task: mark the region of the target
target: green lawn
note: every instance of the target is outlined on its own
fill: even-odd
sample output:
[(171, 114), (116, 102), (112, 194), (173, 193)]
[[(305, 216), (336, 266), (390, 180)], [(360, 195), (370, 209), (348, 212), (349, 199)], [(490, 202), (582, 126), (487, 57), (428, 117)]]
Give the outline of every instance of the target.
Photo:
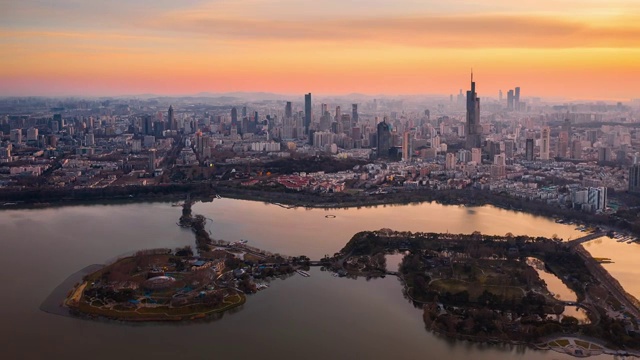
[(429, 285), (439, 292), (449, 292), (452, 294), (458, 293), (467, 290), (470, 296), (470, 300), (474, 301), (486, 290), (496, 295), (501, 296), (506, 299), (514, 298), (518, 300), (524, 296), (524, 293), (522, 289), (518, 287), (508, 286), (499, 286), (483, 285), (477, 282), (469, 282), (453, 279), (441, 279), (433, 281), (433, 282)]
[(242, 304), (246, 301), (246, 297), (242, 294), (238, 294), (227, 297), (222, 305), (215, 308), (212, 308), (202, 304), (173, 308), (164, 306), (152, 308), (153, 307), (143, 307), (136, 310), (135, 308), (128, 308), (116, 305), (117, 309), (111, 310), (89, 305), (86, 301), (81, 301), (76, 309), (81, 313), (125, 320), (180, 320), (200, 314), (211, 314), (225, 311)]

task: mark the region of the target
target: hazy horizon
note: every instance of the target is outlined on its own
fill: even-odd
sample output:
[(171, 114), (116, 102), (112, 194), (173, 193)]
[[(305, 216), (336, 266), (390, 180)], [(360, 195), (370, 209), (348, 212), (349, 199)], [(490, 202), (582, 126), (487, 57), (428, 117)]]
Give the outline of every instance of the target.
[[(214, 99), (227, 97), (250, 101), (290, 101), (303, 103), (303, 93), (277, 93), (266, 91), (245, 91), (211, 92), (204, 91), (199, 93), (169, 94), (142, 93), (138, 94), (109, 94), (99, 95), (65, 94), (45, 95), (41, 94), (21, 95), (0, 95), (0, 99), (23, 98), (66, 99), (154, 99), (160, 98), (175, 99), (186, 99), (209, 98)], [(414, 93), (416, 94), (388, 94), (380, 93), (376, 94), (358, 93), (325, 94), (311, 92), (314, 104), (319, 99), (323, 100), (333, 98), (346, 100), (364, 96), (369, 99), (413, 99), (422, 97), (430, 101), (449, 101), (449, 96), (454, 95), (454, 102), (457, 94)], [(640, 98), (571, 98), (560, 96), (545, 96), (527, 95), (522, 99), (538, 99), (545, 103), (576, 103), (580, 102), (629, 103), (640, 101)], [(498, 96), (484, 96), (480, 93), (479, 98), (489, 101), (498, 101)], [(506, 91), (502, 100), (506, 102)], [(255, 96), (263, 96), (259, 99), (255, 99)]]
[(62, 0), (51, 3), (43, 0), (1, 0), (0, 48), (4, 55), (0, 60), (0, 96), (132, 96), (147, 94), (179, 96), (183, 94), (245, 92), (344, 94), (454, 94), (469, 89), (469, 71), (473, 66), (479, 97), (497, 98), (498, 92), (521, 87), (523, 97), (582, 99), (611, 101), (638, 98), (640, 71), (640, 3), (633, 0), (523, 0), (515, 3), (507, 0), (489, 0), (476, 4), (461, 0), (445, 2), (426, 0), (356, 0), (351, 2), (292, 0), (155, 0), (95, 2), (76, 0)]

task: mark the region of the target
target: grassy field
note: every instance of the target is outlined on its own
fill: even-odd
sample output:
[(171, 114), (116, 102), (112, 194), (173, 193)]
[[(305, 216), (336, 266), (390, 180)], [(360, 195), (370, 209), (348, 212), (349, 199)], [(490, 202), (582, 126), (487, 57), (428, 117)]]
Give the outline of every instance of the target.
[(453, 279), (438, 279), (440, 280), (435, 280), (429, 285), (439, 292), (449, 292), (453, 294), (467, 290), (469, 293), (471, 301), (475, 301), (485, 290), (489, 292), (507, 299), (514, 298), (518, 300), (522, 298), (525, 294), (522, 288), (510, 286), (484, 285), (478, 282), (469, 282)]
[(83, 314), (99, 316), (121, 320), (130, 321), (151, 321), (186, 320), (191, 318), (205, 316), (211, 314), (223, 312), (237, 306), (244, 304), (246, 297), (244, 294), (236, 294), (226, 298), (221, 306), (212, 308), (203, 304), (199, 304), (180, 307), (171, 307), (165, 306), (151, 307), (129, 308), (122, 306), (116, 306), (111, 309), (91, 305), (85, 301), (80, 301), (77, 306), (71, 306)]

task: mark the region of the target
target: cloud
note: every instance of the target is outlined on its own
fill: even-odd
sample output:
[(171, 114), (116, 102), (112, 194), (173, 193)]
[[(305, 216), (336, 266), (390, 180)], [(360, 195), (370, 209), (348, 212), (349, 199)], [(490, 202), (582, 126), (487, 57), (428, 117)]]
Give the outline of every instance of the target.
[(178, 33), (189, 33), (209, 38), (245, 41), (259, 40), (344, 43), (356, 42), (393, 44), (424, 47), (461, 48), (563, 48), (586, 47), (640, 47), (640, 26), (636, 25), (639, 19), (627, 18), (618, 18), (607, 21), (570, 20), (549, 16), (502, 15), (425, 16), (405, 17), (382, 17), (346, 19), (267, 20), (256, 18), (239, 18), (192, 11), (172, 13), (142, 22), (140, 26)]

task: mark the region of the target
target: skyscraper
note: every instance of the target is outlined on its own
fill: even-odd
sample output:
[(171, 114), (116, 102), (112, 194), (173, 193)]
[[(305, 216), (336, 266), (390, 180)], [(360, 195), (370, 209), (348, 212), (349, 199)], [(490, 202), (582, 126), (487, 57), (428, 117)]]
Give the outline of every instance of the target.
[(557, 151), (556, 155), (557, 157), (566, 158), (569, 147), (569, 136), (567, 132), (565, 131), (560, 131), (557, 146)]
[(516, 111), (521, 111), (520, 98), (520, 87), (515, 87), (514, 102), (514, 107)]
[(514, 151), (515, 145), (513, 140), (505, 140), (504, 143), (504, 151), (505, 157), (508, 161), (509, 160), (513, 159), (514, 155)]
[(237, 124), (238, 120), (238, 112), (236, 108), (234, 106), (231, 110), (231, 116), (232, 124)]
[(525, 157), (527, 161), (533, 161), (534, 159), (534, 139), (530, 138), (529, 138), (527, 139), (526, 140), (525, 153)]
[(549, 127), (544, 127), (542, 130), (542, 134), (540, 148), (540, 160), (549, 160), (550, 156), (549, 152), (550, 146), (550, 131)]
[(357, 124), (359, 119), (358, 110), (358, 104), (352, 104), (352, 114), (351, 118), (354, 124)]
[(607, 187), (600, 187), (596, 188), (590, 187), (588, 190), (588, 202), (591, 206), (592, 211), (601, 212), (605, 210), (607, 205)]
[(389, 151), (391, 147), (391, 128), (389, 124), (385, 120), (377, 125), (377, 154), (378, 158), (385, 158), (389, 156)]
[(285, 111), (285, 118), (292, 118), (293, 116), (292, 107), (292, 103), (290, 102), (286, 102)]
[(582, 159), (582, 153), (583, 149), (582, 148), (582, 144), (580, 140), (576, 139), (575, 141), (574, 139), (571, 145), (571, 159)]
[(63, 120), (61, 114), (54, 114), (53, 117), (53, 122), (57, 122), (59, 129), (63, 127), (64, 125)]
[(456, 166), (457, 160), (456, 155), (453, 153), (447, 153), (445, 157), (445, 169), (448, 170), (454, 170)]
[(565, 119), (564, 123), (562, 125), (562, 131), (566, 132), (569, 140), (572, 138), (572, 127), (571, 120), (569, 119)]
[(178, 130), (177, 127), (177, 123), (175, 119), (174, 110), (171, 104), (168, 110), (168, 129), (171, 130)]
[(481, 143), (480, 109), (480, 100), (477, 96), (475, 89), (475, 83), (473, 80), (473, 72), (471, 72), (471, 89), (467, 91), (466, 120), (466, 147), (468, 150), (480, 147)]
[(514, 110), (514, 92), (513, 90), (509, 90), (507, 94), (507, 109), (510, 110)]
[(351, 132), (352, 124), (352, 120), (349, 114), (343, 114), (340, 120), (340, 123), (342, 131), (341, 132), (345, 133), (349, 133)]
[(27, 141), (37, 141), (38, 137), (38, 129), (33, 127), (31, 127), (27, 129)]
[(165, 126), (165, 122), (163, 121), (156, 121), (153, 123), (154, 131), (154, 135), (158, 138), (162, 137), (164, 136)]
[(482, 153), (480, 148), (475, 148), (471, 149), (471, 161), (476, 163), (477, 164), (482, 164)]
[(409, 131), (405, 131), (403, 135), (402, 152), (402, 160), (408, 163), (411, 159), (412, 151), (412, 141), (411, 134)]
[(153, 135), (153, 119), (151, 115), (145, 115), (142, 124), (142, 130), (145, 135)]
[(629, 192), (638, 193), (640, 193), (640, 164), (635, 164), (630, 167), (629, 172), (629, 186), (628, 188)]
[(149, 160), (148, 168), (150, 172), (154, 172), (156, 169), (156, 149), (150, 149), (149, 152), (149, 156), (148, 160)]
[(311, 123), (312, 107), (311, 93), (307, 93), (309, 94), (305, 94), (305, 111), (304, 126), (304, 130), (305, 134), (308, 134), (309, 128)]
[(17, 143), (21, 143), (22, 141), (22, 130), (20, 129), (11, 129), (10, 132), (10, 138), (12, 142)]

